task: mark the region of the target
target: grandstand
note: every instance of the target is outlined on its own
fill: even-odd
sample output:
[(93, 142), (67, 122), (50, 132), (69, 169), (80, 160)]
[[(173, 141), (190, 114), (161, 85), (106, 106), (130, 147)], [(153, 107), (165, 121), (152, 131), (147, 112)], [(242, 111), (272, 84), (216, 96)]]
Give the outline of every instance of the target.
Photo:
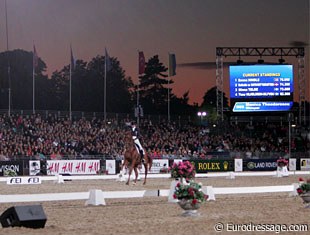
[[(228, 160), (232, 161), (236, 158), (241, 158), (245, 160), (266, 159), (274, 159), (275, 162), (279, 157), (299, 159), (309, 158), (310, 150), (310, 137), (309, 128), (300, 126), (291, 127), (286, 120), (276, 121), (266, 118), (261, 122), (252, 119), (248, 122), (241, 122), (235, 119), (229, 121), (206, 126), (198, 125), (196, 120), (188, 118), (180, 118), (169, 123), (165, 118), (153, 118), (142, 118), (140, 125), (143, 146), (154, 159)], [(71, 121), (66, 113), (58, 112), (53, 113), (45, 111), (34, 114), (27, 114), (23, 112), (17, 112), (8, 116), (5, 112), (0, 115), (1, 130), (0, 135), (1, 140), (0, 157), (1, 161), (16, 160), (39, 160), (96, 159), (103, 160), (100, 168), (105, 168), (105, 160), (110, 159), (121, 161), (123, 157), (125, 131), (126, 133), (125, 123), (133, 119), (128, 115), (120, 115), (116, 114), (108, 116), (108, 122), (104, 123), (103, 118), (95, 112), (91, 115), (82, 114), (74, 116)]]

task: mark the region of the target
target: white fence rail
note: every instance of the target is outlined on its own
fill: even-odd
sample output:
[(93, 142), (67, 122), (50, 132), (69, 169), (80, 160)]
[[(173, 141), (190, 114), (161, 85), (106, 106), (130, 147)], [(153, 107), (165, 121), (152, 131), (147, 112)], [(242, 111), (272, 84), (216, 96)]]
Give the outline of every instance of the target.
[[(43, 194), (28, 194), (10, 195), (0, 194), (0, 203), (29, 202), (55, 201), (68, 200), (88, 200), (86, 204), (98, 205), (102, 204), (105, 205), (105, 199), (120, 198), (138, 198), (148, 196), (157, 196), (170, 197), (173, 192), (168, 189), (149, 190), (131, 191), (111, 191), (105, 192), (95, 189), (88, 192), (53, 193)], [(297, 195), (296, 190), (299, 184), (294, 184), (290, 185), (247, 187), (220, 187), (204, 186), (203, 191), (209, 195), (209, 200), (215, 200), (215, 195), (236, 194), (271, 193), (288, 192), (292, 196)], [(92, 175), (70, 176), (65, 176), (59, 175), (57, 176), (31, 176), (9, 177), (1, 177), (0, 181), (9, 183), (13, 181), (15, 182), (39, 182), (52, 180), (59, 183), (63, 183), (66, 180), (90, 180), (119, 179), (119, 175)], [(196, 177), (232, 177), (232, 173), (235, 176), (277, 176), (277, 171), (271, 172), (235, 172), (217, 173), (197, 174)], [(170, 174), (150, 174), (147, 178), (170, 178)], [(303, 175), (310, 174), (310, 172), (300, 171), (295, 171), (293, 172), (288, 172), (292, 175)], [(28, 180), (20, 179), (24, 177), (29, 179)], [(39, 178), (39, 181), (33, 180), (35, 178)]]
[[(64, 180), (97, 180), (118, 179), (120, 175), (71, 175), (73, 176), (67, 175), (55, 175), (53, 176), (28, 176), (6, 177), (0, 177), (0, 182), (6, 182), (9, 180), (7, 179), (15, 178), (19, 178), (21, 179), (25, 177), (27, 178), (32, 177), (40, 177), (41, 182), (42, 181), (58, 181), (59, 179), (60, 178)], [(206, 173), (196, 174), (196, 178), (203, 178), (220, 177), (224, 177), (229, 178), (233, 176), (236, 177), (260, 176), (277, 176), (277, 171), (268, 171), (264, 172), (226, 172)], [(171, 178), (170, 174), (148, 174), (147, 178)], [(309, 175), (310, 171), (288, 171), (289, 175)], [(140, 177), (143, 178), (145, 174), (140, 174)], [(132, 180), (134, 178), (134, 174), (132, 174), (131, 176)], [(127, 177), (127, 175), (124, 176)]]
[[(130, 198), (141, 198), (147, 196), (154, 196), (158, 197), (160, 196), (167, 197), (171, 194), (170, 190), (165, 189), (151, 190), (129, 191), (111, 191), (105, 192), (95, 189), (97, 190), (91, 190), (88, 192), (81, 192), (59, 193), (37, 194), (26, 194), (4, 195), (0, 195), (0, 203), (28, 202), (56, 201), (69, 200), (93, 200), (87, 204), (105, 204), (105, 199)], [(202, 189), (205, 193), (209, 195), (209, 200), (215, 200), (215, 195), (228, 194), (245, 194), (270, 193), (289, 192), (291, 196), (297, 195), (296, 192), (297, 184), (292, 185), (274, 186), (244, 187), (222, 187), (214, 188), (211, 186), (204, 186)], [(96, 199), (92, 199), (95, 195)]]

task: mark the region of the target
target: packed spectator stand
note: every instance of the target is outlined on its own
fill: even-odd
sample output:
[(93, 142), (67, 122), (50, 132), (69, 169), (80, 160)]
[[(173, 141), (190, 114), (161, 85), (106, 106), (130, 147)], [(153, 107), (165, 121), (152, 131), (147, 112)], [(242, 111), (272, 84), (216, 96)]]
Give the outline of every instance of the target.
[[(163, 120), (156, 122), (146, 119), (140, 120), (141, 142), (146, 151), (154, 158), (164, 158), (169, 159), (180, 158), (184, 159), (191, 158), (201, 159), (222, 158), (248, 158), (277, 157), (288, 157), (289, 152), (296, 157), (310, 157), (310, 137), (309, 128), (297, 127), (292, 131), (291, 140), (289, 140), (288, 126), (277, 123), (233, 123), (224, 123), (220, 126), (203, 126), (190, 121), (186, 123), (170, 122)], [(132, 121), (128, 119), (111, 118), (105, 123), (103, 119), (97, 117), (87, 118), (83, 117), (79, 118), (60, 117), (52, 114), (45, 116), (38, 114), (28, 115), (12, 114), (14, 115), (0, 114), (0, 160), (9, 160), (27, 157), (34, 159), (70, 159), (96, 157), (121, 160), (124, 149), (125, 136), (128, 129), (124, 123)], [(291, 145), (289, 150), (289, 141)]]

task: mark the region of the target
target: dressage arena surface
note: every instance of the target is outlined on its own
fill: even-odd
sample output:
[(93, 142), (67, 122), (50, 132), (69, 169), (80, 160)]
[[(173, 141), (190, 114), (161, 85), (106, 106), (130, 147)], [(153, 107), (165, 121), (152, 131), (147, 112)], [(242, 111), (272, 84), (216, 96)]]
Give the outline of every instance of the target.
[[(13, 206), (20, 205), (30, 205), (41, 204), (47, 217), (47, 221), (44, 228), (38, 229), (19, 227), (0, 228), (0, 234), (13, 235), (34, 235), (38, 234), (51, 235), (85, 235), (148, 234), (186, 235), (215, 234), (276, 234), (276, 232), (252, 232), (229, 232), (225, 230), (221, 233), (215, 232), (214, 227), (217, 223), (223, 223), (225, 227), (229, 224), (307, 224), (310, 231), (310, 208), (306, 208), (300, 197), (291, 197), (286, 193), (241, 194), (227, 195), (216, 195), (216, 201), (209, 201), (202, 205), (199, 210), (200, 216), (194, 217), (182, 217), (182, 209), (175, 203), (168, 202), (168, 197), (149, 197), (129, 199), (106, 199), (106, 206), (85, 206), (85, 200), (60, 201), (29, 203), (0, 203), (0, 213)], [(77, 192), (87, 192), (92, 189), (99, 189), (105, 191), (119, 191), (169, 189), (172, 179), (149, 179), (144, 187), (141, 180), (135, 185), (125, 185), (125, 183), (114, 180), (72, 180), (61, 184), (50, 181), (44, 181), (38, 185), (8, 185), (2, 181), (0, 185), (0, 194), (27, 194)], [(228, 179), (224, 177), (210, 178), (196, 178), (196, 182), (201, 182), (204, 186), (225, 187), (258, 186), (287, 185), (298, 182), (300, 175), (291, 175), (287, 177), (279, 178), (271, 176), (261, 176), (239, 177)], [(286, 234), (309, 234), (309, 232), (279, 232)]]

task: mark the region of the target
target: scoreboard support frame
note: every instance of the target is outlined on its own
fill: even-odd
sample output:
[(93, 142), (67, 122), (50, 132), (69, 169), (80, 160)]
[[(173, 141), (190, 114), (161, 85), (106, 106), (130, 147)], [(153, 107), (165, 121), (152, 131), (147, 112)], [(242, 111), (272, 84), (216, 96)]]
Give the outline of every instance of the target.
[(306, 102), (305, 98), (306, 90), (305, 92), (306, 87), (304, 67), (305, 67), (305, 51), (304, 47), (216, 47), (216, 84), (217, 90), (216, 94), (217, 102), (216, 106), (217, 108), (217, 119), (223, 122), (223, 57), (237, 57), (239, 58), (244, 57), (255, 56), (260, 58), (270, 56), (283, 58), (284, 57), (296, 57), (298, 60), (298, 78), (299, 100), (299, 124), (306, 123)]

